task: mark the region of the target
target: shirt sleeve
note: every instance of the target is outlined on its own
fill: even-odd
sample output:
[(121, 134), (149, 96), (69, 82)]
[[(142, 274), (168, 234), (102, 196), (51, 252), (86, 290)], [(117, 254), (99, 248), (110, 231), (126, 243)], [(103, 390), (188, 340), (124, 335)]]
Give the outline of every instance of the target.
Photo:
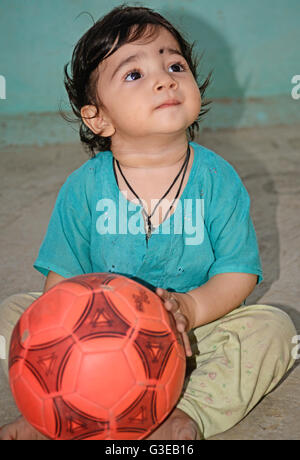
[(52, 271), (66, 278), (72, 277), (78, 275), (92, 272), (92, 267), (90, 257), (90, 238), (91, 214), (85, 185), (81, 175), (76, 172), (70, 175), (60, 190), (48, 225), (47, 231), (39, 251), (38, 256), (33, 267), (46, 276)]
[(223, 160), (223, 165), (212, 169), (211, 173), (214, 177), (210, 204), (208, 212), (208, 227), (215, 258), (214, 262), (211, 266), (208, 275), (210, 278), (217, 274), (235, 272), (256, 274), (258, 276), (257, 285), (263, 280), (263, 275), (256, 235), (252, 220), (250, 214), (250, 198), (246, 189), (238, 175), (231, 165)]

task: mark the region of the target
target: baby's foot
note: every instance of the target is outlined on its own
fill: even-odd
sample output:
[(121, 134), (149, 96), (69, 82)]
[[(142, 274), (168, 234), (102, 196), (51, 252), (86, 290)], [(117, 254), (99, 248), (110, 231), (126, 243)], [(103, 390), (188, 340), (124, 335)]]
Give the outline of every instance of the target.
[(201, 440), (200, 432), (197, 425), (195, 421), (191, 418), (184, 412), (176, 408), (161, 425), (146, 439), (149, 440)]
[(4, 426), (0, 428), (0, 440), (45, 440), (48, 439), (39, 432), (32, 427), (26, 420), (26, 419), (21, 416), (13, 422)]

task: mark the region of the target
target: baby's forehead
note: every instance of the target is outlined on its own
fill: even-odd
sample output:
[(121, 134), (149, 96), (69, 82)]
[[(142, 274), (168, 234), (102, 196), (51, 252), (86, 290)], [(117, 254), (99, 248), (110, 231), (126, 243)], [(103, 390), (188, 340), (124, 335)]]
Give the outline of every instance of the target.
[(125, 58), (131, 54), (137, 53), (141, 50), (145, 51), (151, 48), (152, 52), (162, 55), (166, 53), (167, 49), (176, 49), (180, 52), (180, 46), (178, 42), (174, 36), (166, 29), (160, 26), (151, 37), (147, 36), (142, 37), (135, 41), (131, 42), (127, 42), (122, 45), (115, 51), (113, 51), (117, 43), (117, 38), (111, 50), (107, 53), (108, 57), (103, 59), (100, 65), (103, 71), (115, 63), (121, 58)]

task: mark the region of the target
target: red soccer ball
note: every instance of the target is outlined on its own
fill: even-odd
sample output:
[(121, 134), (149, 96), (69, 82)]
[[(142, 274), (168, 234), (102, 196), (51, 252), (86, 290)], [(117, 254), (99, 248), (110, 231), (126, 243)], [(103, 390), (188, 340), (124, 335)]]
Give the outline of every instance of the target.
[(14, 330), (11, 341), (9, 363), (10, 386), (18, 408), (30, 424), (47, 437), (56, 440), (95, 440), (144, 439), (163, 421), (178, 402), (184, 382), (186, 359), (181, 337), (177, 332), (173, 317), (166, 311), (159, 296), (139, 283), (124, 276), (108, 273), (97, 273), (78, 276), (62, 281), (36, 300), (21, 317)]

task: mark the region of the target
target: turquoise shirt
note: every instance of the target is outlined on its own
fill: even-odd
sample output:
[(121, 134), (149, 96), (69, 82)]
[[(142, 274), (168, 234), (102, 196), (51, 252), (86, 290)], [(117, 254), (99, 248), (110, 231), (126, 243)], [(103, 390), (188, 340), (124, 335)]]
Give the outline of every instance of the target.
[(194, 158), (188, 181), (177, 204), (175, 212), (153, 231), (147, 246), (141, 205), (132, 202), (119, 190), (113, 168), (113, 156), (111, 151), (100, 152), (95, 157), (87, 161), (70, 175), (60, 189), (47, 231), (34, 266), (39, 271), (46, 276), (50, 270), (66, 278), (93, 272), (115, 272), (137, 280), (152, 289), (158, 287), (173, 291), (184, 292), (197, 288), (216, 274), (234, 272), (257, 274), (259, 284), (263, 278), (256, 236), (250, 214), (250, 201), (248, 193), (234, 168), (220, 156), (195, 142), (189, 142), (194, 149)]

